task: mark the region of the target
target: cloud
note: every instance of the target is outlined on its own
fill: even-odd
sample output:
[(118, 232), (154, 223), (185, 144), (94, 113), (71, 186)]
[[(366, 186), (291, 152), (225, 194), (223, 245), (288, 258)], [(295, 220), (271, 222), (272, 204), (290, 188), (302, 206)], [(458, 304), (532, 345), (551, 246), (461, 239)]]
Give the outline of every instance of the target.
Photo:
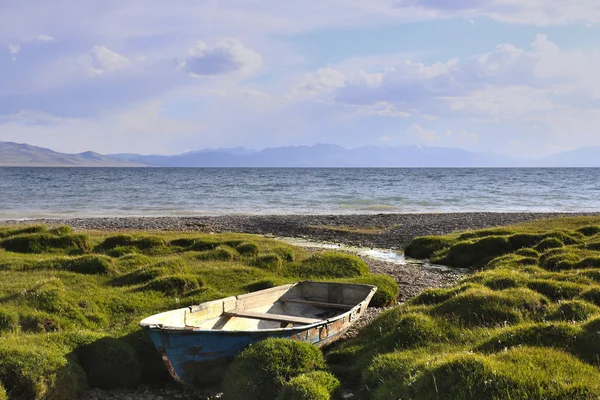
[(79, 58), (79, 62), (80, 66), (85, 72), (91, 76), (98, 76), (126, 68), (130, 66), (131, 64), (130, 60), (126, 57), (109, 49), (104, 46), (94, 46), (87, 54)]
[(373, 105), (363, 106), (359, 107), (358, 112), (359, 115), (372, 116), (386, 117), (399, 118), (409, 118), (411, 115), (411, 113), (399, 110), (396, 106), (390, 103), (386, 102), (380, 102)]
[(29, 36), (22, 40), (25, 42), (29, 42), (46, 43), (56, 41), (57, 39), (51, 36), (43, 34), (39, 34), (37, 35), (33, 35)]
[(242, 42), (234, 39), (223, 39), (211, 47), (201, 41), (197, 42), (196, 45), (189, 50), (187, 58), (179, 64), (179, 69), (195, 77), (204, 77), (228, 75), (236, 73), (251, 74), (257, 71), (262, 65), (263, 61), (261, 55), (245, 47)]
[(418, 124), (414, 123), (406, 130), (406, 134), (411, 137), (417, 140), (417, 142), (428, 143), (434, 143), (439, 141), (440, 137), (435, 131), (426, 129), (422, 127)]
[(18, 45), (8, 44), (7, 48), (9, 54), (14, 55), (18, 54), (21, 50), (20, 46)]
[(427, 12), (430, 18), (442, 18), (457, 17), (470, 18), (480, 16), (488, 17), (502, 22), (535, 25), (561, 25), (578, 22), (600, 23), (600, 3), (596, 0), (565, 1), (561, 0), (531, 0), (525, 1), (513, 0), (401, 0), (396, 3), (396, 7), (403, 10), (421, 10)]
[(318, 94), (317, 99), (324, 99), (346, 105), (363, 106), (385, 105), (385, 111), (394, 108), (411, 114), (432, 115), (439, 117), (460, 116), (465, 117), (507, 119), (528, 118), (563, 107), (600, 98), (600, 78), (596, 72), (600, 69), (600, 52), (563, 51), (544, 35), (537, 35), (529, 51), (510, 44), (501, 44), (490, 52), (477, 55), (462, 61), (456, 59), (429, 65), (408, 60), (386, 68), (380, 72), (368, 74), (362, 71), (352, 72), (341, 72), (330, 66), (325, 75), (322, 69), (304, 79), (303, 83), (293, 86), (312, 89), (313, 94)]

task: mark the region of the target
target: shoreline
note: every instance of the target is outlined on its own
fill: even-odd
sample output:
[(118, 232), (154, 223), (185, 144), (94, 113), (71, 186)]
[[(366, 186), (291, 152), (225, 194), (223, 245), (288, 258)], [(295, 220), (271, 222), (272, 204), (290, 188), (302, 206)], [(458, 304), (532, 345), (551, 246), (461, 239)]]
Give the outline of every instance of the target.
[(449, 234), (456, 231), (478, 229), (515, 224), (540, 219), (575, 216), (592, 216), (600, 214), (592, 212), (571, 213), (503, 212), (465, 212), (461, 213), (358, 214), (307, 214), (239, 215), (235, 214), (218, 216), (130, 217), (73, 218), (47, 218), (20, 220), (16, 219), (0, 221), (0, 225), (29, 225), (33, 224), (68, 225), (75, 229), (86, 230), (115, 231), (119, 230), (142, 231), (233, 232), (309, 239), (317, 241), (361, 247), (373, 247), (398, 250), (408, 245), (412, 239), (418, 236)]

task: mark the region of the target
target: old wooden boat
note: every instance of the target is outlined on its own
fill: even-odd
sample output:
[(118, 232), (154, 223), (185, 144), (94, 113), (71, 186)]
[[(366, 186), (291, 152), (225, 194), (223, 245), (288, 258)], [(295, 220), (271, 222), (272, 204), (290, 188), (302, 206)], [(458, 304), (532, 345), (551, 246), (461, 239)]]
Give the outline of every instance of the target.
[(188, 384), (202, 385), (217, 382), (221, 379), (225, 369), (234, 356), (252, 343), (268, 338), (287, 338), (312, 343), (320, 347), (327, 346), (342, 336), (364, 313), (377, 288), (369, 285), (315, 282), (300, 282), (218, 300), (155, 315), (142, 320), (140, 325), (147, 330), (170, 373), (176, 381)]

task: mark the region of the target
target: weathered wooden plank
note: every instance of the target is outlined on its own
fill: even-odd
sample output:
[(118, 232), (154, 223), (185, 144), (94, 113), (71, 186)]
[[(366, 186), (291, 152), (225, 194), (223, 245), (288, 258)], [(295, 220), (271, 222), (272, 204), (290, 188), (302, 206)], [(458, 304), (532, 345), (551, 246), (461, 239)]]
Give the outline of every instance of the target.
[(317, 319), (294, 316), (277, 314), (262, 313), (246, 311), (231, 311), (229, 312), (224, 312), (223, 315), (224, 316), (257, 319), (270, 321), (281, 322), (285, 322), (295, 324), (304, 324), (309, 325), (323, 320)]
[(313, 301), (298, 299), (287, 299), (283, 298), (279, 301), (286, 303), (294, 303), (301, 304), (312, 305), (316, 307), (323, 308), (345, 309), (347, 310), (351, 309), (356, 305), (351, 305), (335, 303), (329, 303), (325, 302)]

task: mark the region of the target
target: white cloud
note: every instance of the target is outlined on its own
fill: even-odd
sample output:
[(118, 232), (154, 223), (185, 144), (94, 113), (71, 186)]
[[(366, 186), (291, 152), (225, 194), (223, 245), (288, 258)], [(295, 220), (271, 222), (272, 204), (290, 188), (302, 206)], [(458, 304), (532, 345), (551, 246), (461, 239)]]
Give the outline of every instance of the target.
[(409, 118), (411, 115), (411, 113), (399, 110), (396, 106), (390, 103), (386, 102), (380, 102), (373, 105), (360, 106), (357, 113), (361, 115), (372, 116), (388, 117), (397, 118)]
[(97, 76), (123, 69), (129, 67), (131, 64), (130, 60), (126, 57), (109, 49), (104, 46), (94, 46), (87, 54), (79, 58), (79, 63), (82, 69), (88, 74), (92, 76)]
[(8, 44), (7, 48), (9, 54), (14, 55), (18, 54), (21, 50), (20, 46), (18, 45)]
[(407, 135), (415, 139), (420, 143), (427, 143), (429, 144), (437, 142), (440, 140), (440, 137), (435, 131), (426, 129), (420, 126), (419, 124), (413, 123), (406, 131)]
[(294, 86), (291, 93), (287, 95), (289, 98), (310, 97), (327, 93), (329, 93), (336, 89), (345, 87), (348, 83), (348, 77), (342, 72), (332, 68), (326, 67), (309, 74), (305, 74)]
[(445, 0), (398, 0), (396, 7), (405, 10), (421, 10), (428, 13), (431, 18), (463, 17), (468, 18), (483, 16), (504, 22), (537, 25), (561, 25), (576, 22), (600, 23), (600, 3), (596, 0), (581, 0), (575, 1), (553, 0), (455, 0), (451, 1)]
[(40, 34), (36, 35), (32, 35), (27, 37), (22, 41), (27, 42), (33, 42), (44, 43), (56, 41), (56, 38), (53, 37), (48, 35), (43, 34)]
[(197, 42), (196, 45), (189, 50), (187, 58), (179, 64), (179, 69), (195, 77), (217, 76), (238, 73), (250, 74), (256, 72), (262, 65), (263, 61), (261, 55), (245, 47), (242, 42), (234, 39), (223, 39), (212, 47), (201, 41)]

